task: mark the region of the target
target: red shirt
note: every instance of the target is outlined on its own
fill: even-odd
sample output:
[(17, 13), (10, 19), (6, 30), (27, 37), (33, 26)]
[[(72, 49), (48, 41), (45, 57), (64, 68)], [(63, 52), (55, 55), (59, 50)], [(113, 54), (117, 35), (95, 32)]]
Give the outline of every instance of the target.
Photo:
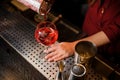
[(102, 47), (101, 49), (105, 52), (109, 53), (110, 54), (119, 53), (120, 55), (120, 0), (104, 0), (104, 2), (101, 6), (100, 4), (100, 0), (96, 0), (95, 4), (89, 7), (88, 12), (87, 12), (85, 20), (83, 26), (83, 31), (87, 33), (88, 35), (89, 36), (96, 33), (100, 31), (104, 31), (104, 32), (107, 36), (111, 42), (108, 44), (100, 47)]

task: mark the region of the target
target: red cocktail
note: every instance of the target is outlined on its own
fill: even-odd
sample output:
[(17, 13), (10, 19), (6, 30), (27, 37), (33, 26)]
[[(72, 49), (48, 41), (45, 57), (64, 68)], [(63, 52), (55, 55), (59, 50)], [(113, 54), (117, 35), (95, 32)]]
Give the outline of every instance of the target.
[(41, 43), (47, 46), (51, 45), (51, 44), (55, 43), (55, 42), (58, 38), (58, 32), (56, 27), (54, 23), (47, 21), (42, 21), (44, 22), (40, 22), (37, 26), (36, 30), (35, 31), (35, 38), (39, 44), (40, 43)]

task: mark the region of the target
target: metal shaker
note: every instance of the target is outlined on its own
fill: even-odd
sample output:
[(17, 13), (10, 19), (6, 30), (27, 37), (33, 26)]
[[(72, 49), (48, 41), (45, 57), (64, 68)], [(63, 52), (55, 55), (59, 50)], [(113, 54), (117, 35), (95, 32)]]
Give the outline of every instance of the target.
[(80, 41), (82, 42), (78, 42), (75, 47), (75, 63), (80, 64), (85, 64), (89, 62), (95, 55), (97, 51), (97, 49), (95, 45), (91, 42), (87, 41)]
[(86, 72), (86, 67), (85, 69), (84, 65), (80, 64), (74, 64), (71, 69), (71, 70), (68, 80), (84, 80), (84, 76)]

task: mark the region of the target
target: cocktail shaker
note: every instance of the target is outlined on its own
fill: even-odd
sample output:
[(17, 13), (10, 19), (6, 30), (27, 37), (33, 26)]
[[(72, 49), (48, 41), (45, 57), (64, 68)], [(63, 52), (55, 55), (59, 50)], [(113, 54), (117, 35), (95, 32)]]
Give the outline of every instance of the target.
[(80, 41), (82, 42), (78, 42), (75, 47), (75, 63), (80, 64), (86, 64), (91, 61), (91, 58), (92, 60), (95, 55), (97, 51), (97, 49), (95, 45), (91, 42), (87, 41)]

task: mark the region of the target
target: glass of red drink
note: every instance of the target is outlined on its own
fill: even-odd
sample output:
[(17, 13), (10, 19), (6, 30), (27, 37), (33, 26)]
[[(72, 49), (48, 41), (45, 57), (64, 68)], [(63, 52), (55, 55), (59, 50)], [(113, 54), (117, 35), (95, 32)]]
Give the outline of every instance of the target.
[(55, 43), (58, 38), (58, 31), (54, 23), (47, 21), (42, 21), (44, 22), (40, 22), (37, 26), (37, 27), (35, 31), (35, 38), (37, 42), (47, 46), (51, 46), (50, 45)]

